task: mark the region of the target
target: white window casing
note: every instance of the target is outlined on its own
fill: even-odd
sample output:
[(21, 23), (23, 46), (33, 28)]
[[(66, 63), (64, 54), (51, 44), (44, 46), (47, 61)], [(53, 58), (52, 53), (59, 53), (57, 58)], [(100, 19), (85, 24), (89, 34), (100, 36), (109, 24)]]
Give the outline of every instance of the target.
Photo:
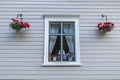
[[(44, 43), (44, 61), (42, 65), (43, 66), (80, 66), (81, 65), (80, 56), (80, 48), (79, 33), (79, 22), (80, 16), (78, 15), (44, 15), (45, 21), (45, 28)], [(48, 54), (49, 40), (49, 35), (48, 37), (49, 33), (49, 22), (53, 21), (51, 22), (57, 21), (61, 21), (59, 22), (63, 21), (61, 22), (66, 21), (74, 22), (75, 24), (75, 58), (76, 58), (75, 62), (49, 62), (48, 59)]]

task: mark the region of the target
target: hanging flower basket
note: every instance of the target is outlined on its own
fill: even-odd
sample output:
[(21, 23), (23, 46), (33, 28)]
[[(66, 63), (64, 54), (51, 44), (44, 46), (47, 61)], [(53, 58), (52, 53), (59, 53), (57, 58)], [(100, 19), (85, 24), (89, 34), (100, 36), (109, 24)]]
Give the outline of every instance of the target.
[(103, 23), (99, 23), (97, 26), (98, 30), (103, 33), (110, 31), (114, 28), (114, 23), (110, 22), (105, 22)]
[(18, 31), (22, 29), (23, 28), (29, 28), (30, 26), (28, 22), (23, 22), (22, 19), (24, 18), (20, 18), (20, 20), (19, 20), (12, 18), (12, 22), (10, 23), (10, 27), (15, 30)]
[(100, 32), (103, 33), (111, 31), (114, 27), (114, 23), (112, 22), (108, 22), (107, 19), (107, 15), (101, 14), (103, 15), (101, 16), (106, 18), (106, 22), (102, 23), (98, 23), (97, 27)]

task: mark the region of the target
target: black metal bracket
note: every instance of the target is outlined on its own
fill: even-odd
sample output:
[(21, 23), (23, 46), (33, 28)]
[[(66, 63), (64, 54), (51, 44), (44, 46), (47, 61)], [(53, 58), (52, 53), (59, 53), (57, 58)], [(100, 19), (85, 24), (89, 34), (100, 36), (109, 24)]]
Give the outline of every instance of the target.
[(108, 21), (107, 18), (108, 20), (107, 15), (102, 14), (102, 18), (106, 17), (106, 23)]
[(23, 15), (21, 14), (17, 14), (17, 18), (19, 18), (20, 17), (21, 19)]

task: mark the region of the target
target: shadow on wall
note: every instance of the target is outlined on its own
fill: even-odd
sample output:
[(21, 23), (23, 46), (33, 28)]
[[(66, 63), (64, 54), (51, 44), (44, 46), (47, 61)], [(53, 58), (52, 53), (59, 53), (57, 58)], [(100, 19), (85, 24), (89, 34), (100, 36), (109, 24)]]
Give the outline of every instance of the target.
[(95, 31), (96, 35), (100, 38), (102, 38), (106, 37), (106, 33), (101, 33), (97, 30), (95, 30), (96, 32)]
[(19, 31), (15, 32), (17, 31), (12, 31), (10, 34), (11, 38), (19, 38), (20, 39), (28, 37), (29, 34), (26, 32), (30, 30), (21, 30)]
[[(24, 30), (20, 30), (19, 32), (13, 31), (15, 30), (10, 30), (10, 32), (9, 33), (1, 34), (0, 35), (0, 39), (1, 37), (0, 41), (8, 42), (19, 41), (17, 42), (22, 41), (29, 41), (29, 38), (31, 38), (31, 34), (26, 32), (30, 31), (28, 30), (30, 29), (26, 30), (28, 29)], [(33, 34), (33, 36), (34, 36), (34, 35)]]
[(26, 33), (26, 30), (21, 30), (17, 32), (16, 33), (15, 31), (13, 36), (16, 38), (22, 38), (20, 39), (24, 38), (28, 37), (28, 35), (30, 34)]

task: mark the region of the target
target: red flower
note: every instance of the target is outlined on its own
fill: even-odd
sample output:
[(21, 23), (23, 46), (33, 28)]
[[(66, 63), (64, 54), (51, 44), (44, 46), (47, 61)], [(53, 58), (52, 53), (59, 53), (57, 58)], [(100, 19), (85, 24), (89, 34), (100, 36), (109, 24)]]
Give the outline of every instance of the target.
[(24, 18), (20, 18), (20, 20), (19, 20), (12, 18), (13, 23), (12, 21), (11, 26), (13, 29), (20, 30), (22, 28), (29, 28), (31, 26), (27, 23), (29, 22), (23, 22), (22, 19)]
[(114, 23), (110, 22), (106, 22), (102, 23), (99, 23), (97, 26), (99, 30), (107, 31), (111, 31), (113, 29), (114, 25)]
[(14, 18), (11, 19), (14, 21)]
[(97, 29), (99, 29), (103, 27), (102, 23), (99, 23), (97, 27), (99, 28)]
[(30, 26), (28, 23), (28, 22), (23, 23), (25, 24), (28, 29)]
[(25, 28), (26, 28), (25, 24), (23, 23), (25, 22), (21, 22), (22, 27)]
[(19, 21), (18, 20), (13, 18), (13, 20), (12, 18), (13, 22), (18, 23)]

